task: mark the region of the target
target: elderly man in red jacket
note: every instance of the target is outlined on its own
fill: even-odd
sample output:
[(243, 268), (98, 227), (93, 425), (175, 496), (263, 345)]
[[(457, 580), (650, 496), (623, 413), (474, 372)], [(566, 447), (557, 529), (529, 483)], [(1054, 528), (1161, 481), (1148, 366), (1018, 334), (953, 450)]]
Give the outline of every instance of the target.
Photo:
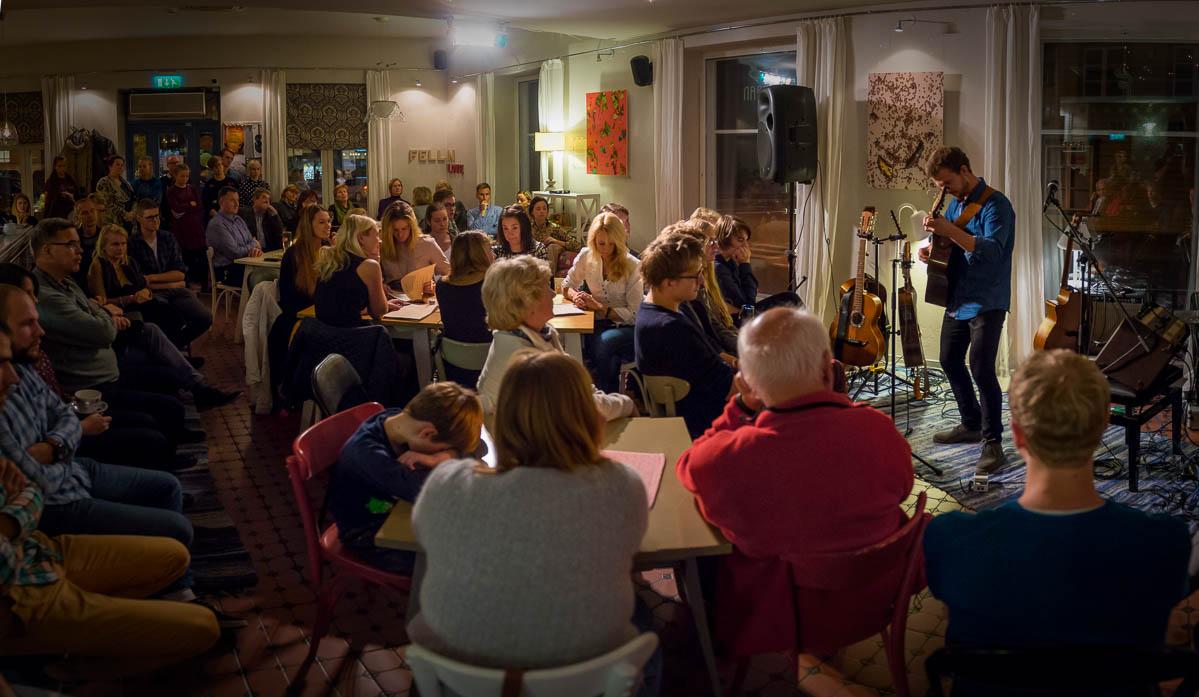
[(797, 648), (831, 651), (869, 635), (878, 628), (864, 629), (868, 618), (853, 616), (857, 605), (870, 598), (870, 578), (851, 591), (793, 596), (787, 562), (794, 564), (797, 578), (802, 582), (803, 556), (855, 550), (884, 540), (907, 520), (900, 506), (911, 491), (914, 479), (910, 448), (887, 416), (834, 390), (834, 365), (825, 329), (814, 315), (793, 308), (776, 308), (763, 313), (740, 331), (738, 390), (721, 415), (677, 462), (677, 475), (686, 488), (695, 494), (702, 514), (737, 547), (732, 555), (722, 560), (716, 579), (716, 631), (737, 656)]

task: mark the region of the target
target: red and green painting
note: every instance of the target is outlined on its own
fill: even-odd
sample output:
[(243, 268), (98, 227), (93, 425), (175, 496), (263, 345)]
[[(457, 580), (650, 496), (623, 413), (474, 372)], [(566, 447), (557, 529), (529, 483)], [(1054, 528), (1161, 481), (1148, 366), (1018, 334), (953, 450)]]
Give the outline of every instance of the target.
[(588, 174), (628, 176), (628, 95), (626, 90), (587, 93), (586, 98), (587, 136), (586, 165)]

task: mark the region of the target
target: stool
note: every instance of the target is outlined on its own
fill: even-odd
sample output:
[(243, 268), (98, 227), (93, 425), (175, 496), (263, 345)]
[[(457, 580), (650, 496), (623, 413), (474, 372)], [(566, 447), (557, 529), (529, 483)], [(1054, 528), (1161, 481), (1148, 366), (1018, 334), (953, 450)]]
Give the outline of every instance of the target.
[(1172, 445), (1174, 454), (1180, 454), (1184, 412), (1181, 384), (1184, 369), (1171, 363), (1152, 384), (1138, 391), (1111, 382), (1111, 403), (1124, 406), (1124, 413), (1111, 412), (1110, 420), (1113, 425), (1124, 427), (1128, 456), (1129, 492), (1139, 492), (1138, 465), (1141, 427), (1168, 406), (1172, 408)]

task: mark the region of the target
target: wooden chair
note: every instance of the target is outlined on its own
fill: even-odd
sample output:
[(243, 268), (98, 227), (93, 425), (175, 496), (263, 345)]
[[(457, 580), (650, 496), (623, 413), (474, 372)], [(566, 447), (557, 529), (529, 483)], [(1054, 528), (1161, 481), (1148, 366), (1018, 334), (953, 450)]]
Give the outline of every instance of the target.
[(447, 363), (462, 370), (481, 371), (486, 361), (491, 346), (490, 342), (469, 343), (452, 340), (443, 335), (438, 338), (435, 354), (435, 362), (440, 378), (445, 379)]
[(241, 287), (232, 286), (217, 282), (213, 261), (214, 255), (214, 249), (210, 246), (206, 250), (209, 281), (211, 292), (211, 305), (210, 310), (215, 321), (221, 302), (225, 301), (225, 318), (228, 319), (232, 304), (235, 299), (240, 301)]
[(644, 387), (643, 395), (650, 415), (654, 417), (675, 417), (677, 402), (688, 396), (690, 389), (690, 384), (686, 381), (675, 377), (642, 375), (641, 380)]
[(604, 655), (568, 666), (524, 672), (473, 666), (444, 657), (416, 644), (406, 647), (405, 660), (412, 669), (415, 683), (422, 697), (442, 697), (446, 695), (457, 695), (463, 697), (556, 697), (564, 695), (601, 695), (605, 697), (631, 697), (639, 687), (643, 667), (658, 645), (658, 635), (648, 631)]

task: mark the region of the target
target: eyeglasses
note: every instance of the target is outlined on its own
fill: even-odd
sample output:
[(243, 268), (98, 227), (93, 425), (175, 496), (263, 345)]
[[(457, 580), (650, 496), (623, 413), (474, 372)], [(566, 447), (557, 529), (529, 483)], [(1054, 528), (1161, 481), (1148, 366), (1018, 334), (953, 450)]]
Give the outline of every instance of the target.
[(703, 277), (703, 273), (697, 273), (692, 275), (684, 275), (673, 277), (677, 280), (693, 280), (698, 283), (702, 282)]
[(80, 242), (76, 240), (73, 240), (68, 242), (55, 242), (45, 243), (49, 246), (61, 246), (66, 247), (74, 251), (82, 251), (82, 246)]
[(142, 220), (149, 222), (150, 221), (158, 221), (162, 218), (158, 213), (153, 215), (144, 215)]

